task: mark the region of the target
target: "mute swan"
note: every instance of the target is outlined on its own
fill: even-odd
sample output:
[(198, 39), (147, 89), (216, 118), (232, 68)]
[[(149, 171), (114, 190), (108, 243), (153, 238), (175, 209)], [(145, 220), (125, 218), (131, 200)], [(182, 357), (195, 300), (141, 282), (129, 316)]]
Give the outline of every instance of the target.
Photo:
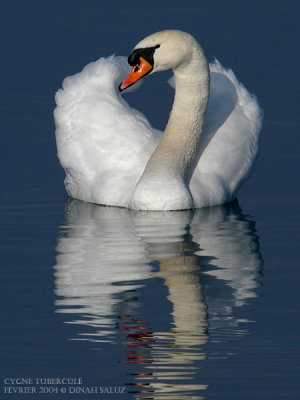
[[(217, 61), (209, 67), (201, 47), (191, 35), (177, 30), (167, 30), (150, 35), (138, 43), (128, 57), (128, 62), (133, 68), (127, 78), (128, 66), (123, 57), (102, 58), (86, 66), (81, 73), (66, 78), (56, 96), (57, 106), (54, 113), (56, 128), (56, 139), (59, 159), (66, 172), (65, 187), (70, 196), (87, 202), (143, 210), (177, 210), (220, 205), (234, 199), (240, 186), (250, 174), (258, 153), (262, 112), (255, 99), (237, 80), (232, 72), (224, 69)], [(146, 75), (168, 69), (173, 69), (175, 84), (175, 97), (169, 120), (164, 133), (152, 128), (144, 115), (130, 107), (121, 96), (118, 90), (118, 85), (123, 78), (119, 90), (123, 91)]]

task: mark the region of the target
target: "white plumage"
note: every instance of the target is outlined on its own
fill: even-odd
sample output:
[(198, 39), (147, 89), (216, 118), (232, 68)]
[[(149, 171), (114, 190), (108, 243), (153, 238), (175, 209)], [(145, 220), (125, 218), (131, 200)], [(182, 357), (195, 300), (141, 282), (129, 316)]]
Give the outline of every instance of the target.
[[(149, 192), (143, 191), (143, 203), (132, 202), (133, 195), (144, 172), (148, 162), (163, 136), (163, 132), (153, 129), (144, 115), (130, 107), (118, 90), (118, 85), (129, 71), (126, 58), (111, 56), (89, 64), (79, 73), (64, 80), (62, 87), (56, 94), (57, 106), (55, 110), (56, 136), (59, 161), (66, 172), (65, 187), (70, 196), (87, 202), (140, 209), (175, 209), (190, 208), (190, 203), (171, 202), (178, 194), (172, 194), (172, 183), (168, 177), (168, 188), (169, 198), (160, 199), (159, 189), (153, 190), (153, 186), (149, 185)], [(192, 207), (206, 207), (225, 203), (234, 199), (240, 186), (250, 174), (258, 153), (262, 112), (255, 99), (237, 80), (232, 71), (225, 70), (216, 60), (210, 67), (211, 81), (209, 103), (204, 125), (199, 141), (195, 167), (190, 182), (186, 182), (188, 192), (192, 195)], [(149, 37), (153, 43), (159, 39), (159, 33)], [(144, 202), (145, 198), (151, 198), (151, 202)], [(152, 179), (156, 182), (161, 176)], [(147, 46), (149, 39), (145, 38)], [(172, 33), (177, 31), (163, 31)]]

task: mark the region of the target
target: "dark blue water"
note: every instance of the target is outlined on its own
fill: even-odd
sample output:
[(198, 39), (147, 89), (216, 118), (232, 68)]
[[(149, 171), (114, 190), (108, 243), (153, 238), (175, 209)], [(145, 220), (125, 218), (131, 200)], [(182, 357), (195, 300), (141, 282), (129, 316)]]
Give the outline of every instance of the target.
[[(299, 211), (300, 196), (299, 173), (299, 2), (293, 1), (163, 1), (159, 3), (82, 0), (49, 2), (2, 0), (0, 7), (1, 77), (1, 205), (1, 398), (93, 399), (298, 399), (300, 370)], [(54, 95), (64, 77), (80, 71), (84, 65), (100, 57), (112, 54), (127, 55), (136, 42), (148, 34), (166, 28), (182, 29), (194, 35), (203, 46), (209, 59), (218, 58), (224, 66), (231, 67), (249, 90), (256, 94), (265, 112), (261, 153), (253, 175), (241, 190), (237, 202), (223, 207), (175, 213), (141, 213), (86, 204), (66, 198), (63, 182), (64, 175), (56, 156), (53, 119)], [(130, 103), (145, 112), (155, 126), (163, 129), (172, 101), (172, 94), (165, 82), (167, 73), (149, 78), (140, 90), (127, 96)]]

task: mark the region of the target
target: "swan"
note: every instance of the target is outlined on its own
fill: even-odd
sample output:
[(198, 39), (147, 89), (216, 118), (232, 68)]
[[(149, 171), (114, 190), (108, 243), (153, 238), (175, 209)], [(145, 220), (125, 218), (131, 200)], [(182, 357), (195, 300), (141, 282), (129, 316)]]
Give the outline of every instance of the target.
[[(176, 30), (165, 30), (150, 35), (137, 44), (128, 57), (128, 64), (125, 57), (110, 56), (89, 64), (79, 73), (64, 80), (61, 89), (55, 94), (56, 106), (54, 113), (58, 157), (66, 173), (65, 186), (69, 196), (84, 201), (103, 205), (124, 207), (136, 210), (179, 210), (214, 206), (233, 201), (241, 185), (250, 175), (258, 155), (262, 113), (255, 96), (249, 94), (242, 84), (238, 82), (232, 71), (226, 69), (217, 61), (209, 65), (201, 47), (190, 34)], [(153, 128), (143, 114), (130, 107), (121, 94), (148, 74), (171, 69), (174, 76), (175, 96), (171, 112), (164, 133)]]

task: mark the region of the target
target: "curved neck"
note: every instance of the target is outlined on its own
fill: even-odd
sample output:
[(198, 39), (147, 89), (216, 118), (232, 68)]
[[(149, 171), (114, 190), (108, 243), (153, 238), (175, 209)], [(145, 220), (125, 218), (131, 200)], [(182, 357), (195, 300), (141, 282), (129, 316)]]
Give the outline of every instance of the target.
[(202, 50), (199, 45), (195, 43), (192, 58), (189, 63), (173, 70), (175, 79), (176, 91), (173, 105), (169, 120), (162, 139), (149, 161), (146, 170), (154, 170), (158, 166), (161, 174), (163, 168), (167, 169), (168, 175), (172, 173), (184, 180), (186, 184), (190, 179), (193, 170), (193, 166), (204, 121), (208, 102), (210, 80), (208, 64)]

